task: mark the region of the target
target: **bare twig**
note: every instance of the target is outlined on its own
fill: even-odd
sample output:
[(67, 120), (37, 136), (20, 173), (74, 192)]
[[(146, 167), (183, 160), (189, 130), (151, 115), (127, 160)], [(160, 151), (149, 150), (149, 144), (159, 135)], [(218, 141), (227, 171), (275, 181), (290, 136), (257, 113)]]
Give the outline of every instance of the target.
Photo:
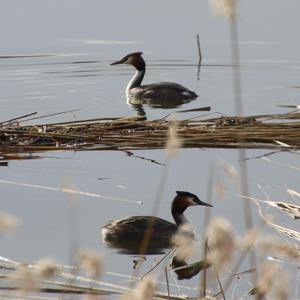
[(146, 273), (141, 276), (141, 280), (142, 279), (147, 275), (153, 271), (153, 270), (159, 266), (164, 259), (174, 252), (175, 252), (175, 249), (171, 248), (173, 249), (171, 249), (162, 256), (155, 265), (150, 268)]
[(200, 39), (198, 33), (197, 36), (197, 43), (198, 55), (199, 59), (198, 64), (200, 67), (202, 60), (202, 56), (200, 44)]
[(37, 112), (32, 112), (34, 113), (31, 113), (24, 115), (14, 118), (10, 119), (9, 120), (0, 122), (0, 125), (2, 125), (6, 123), (13, 123), (11, 122), (16, 121), (27, 117), (30, 116), (37, 114)]

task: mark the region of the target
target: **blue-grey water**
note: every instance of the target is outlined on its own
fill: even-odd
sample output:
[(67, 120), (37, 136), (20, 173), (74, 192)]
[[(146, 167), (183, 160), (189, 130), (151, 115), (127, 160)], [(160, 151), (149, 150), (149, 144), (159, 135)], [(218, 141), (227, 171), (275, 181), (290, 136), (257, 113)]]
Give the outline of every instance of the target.
[[(36, 0), (21, 1), (11, 0), (1, 2), (0, 19), (1, 30), (0, 61), (0, 122), (32, 112), (44, 115), (70, 110), (78, 110), (70, 113), (33, 121), (31, 123), (64, 121), (108, 117), (134, 116), (137, 112), (127, 103), (123, 92), (134, 71), (128, 66), (109, 66), (110, 63), (133, 51), (143, 51), (148, 66), (145, 82), (170, 81), (178, 82), (192, 89), (199, 95), (198, 99), (176, 108), (166, 109), (143, 106), (148, 119), (160, 118), (177, 110), (211, 106), (213, 115), (235, 115), (233, 91), (229, 27), (227, 19), (213, 16), (208, 1), (128, 1), (63, 0), (42, 1)], [(51, 256), (64, 263), (70, 262), (70, 237), (73, 231), (70, 227), (70, 207), (67, 196), (60, 192), (25, 186), (13, 185), (4, 181), (59, 188), (63, 185), (66, 177), (77, 190), (136, 201), (143, 201), (142, 205), (101, 198), (82, 196), (78, 199), (78, 213), (76, 239), (81, 248), (90, 248), (99, 250), (105, 258), (105, 271), (131, 274), (132, 257), (118, 254), (101, 243), (100, 227), (110, 220), (129, 215), (150, 214), (164, 166), (120, 152), (62, 152), (41, 153), (43, 159), (10, 161), (9, 166), (0, 168), (1, 209), (17, 216), (21, 223), (15, 235), (0, 237), (1, 256), (22, 262), (34, 261), (46, 256)], [(300, 92), (299, 72), (300, 72), (299, 12), (300, 6), (299, 1), (265, 1), (253, 0), (240, 2), (238, 22), (240, 41), (243, 110), (246, 115), (256, 114), (283, 113), (289, 110), (277, 106), (284, 104), (299, 104)], [(239, 235), (244, 233), (244, 217), (236, 183), (229, 179), (222, 165), (224, 160), (238, 169), (238, 156), (236, 150), (184, 149), (172, 160), (163, 193), (159, 216), (171, 220), (170, 203), (176, 190), (189, 190), (205, 200), (208, 186), (208, 175), (214, 167), (215, 181), (212, 215), (227, 217)], [(248, 161), (250, 194), (254, 197), (267, 199), (257, 185), (261, 185), (270, 199), (298, 203), (286, 193), (287, 187), (297, 191), (299, 184), (299, 159), (297, 154), (279, 153), (264, 159), (252, 159)], [(194, 208), (186, 213), (199, 233), (203, 233), (203, 215), (208, 209)], [(164, 163), (167, 156), (163, 150), (155, 151), (135, 151), (134, 155)], [(198, 79), (196, 33), (200, 36), (203, 64)], [(254, 158), (269, 151), (253, 150), (247, 152), (247, 157)], [(291, 220), (280, 215), (282, 225), (295, 226)], [(199, 112), (180, 115), (180, 118), (199, 116)], [(255, 224), (260, 221), (254, 205)], [(148, 268), (154, 258), (149, 258)], [(195, 282), (183, 282), (192, 286)]]

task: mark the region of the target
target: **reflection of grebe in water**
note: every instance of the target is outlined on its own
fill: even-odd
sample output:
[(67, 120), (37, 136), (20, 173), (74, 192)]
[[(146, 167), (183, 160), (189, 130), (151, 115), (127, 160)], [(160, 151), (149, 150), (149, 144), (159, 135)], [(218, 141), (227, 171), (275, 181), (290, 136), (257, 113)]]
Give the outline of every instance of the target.
[(145, 62), (142, 56), (142, 52), (136, 52), (127, 55), (119, 61), (114, 62), (110, 65), (123, 64), (129, 64), (133, 66), (136, 70), (135, 74), (128, 84), (126, 90), (126, 96), (130, 104), (130, 99), (143, 100), (148, 99), (149, 103), (157, 106), (161, 103), (164, 103), (165, 107), (169, 108), (178, 106), (175, 101), (178, 103), (181, 101), (187, 101), (192, 100), (198, 97), (196, 93), (190, 90), (179, 84), (171, 82), (162, 82), (151, 84), (145, 85), (141, 85), (143, 79), (145, 74), (146, 68)]
[(182, 105), (186, 103), (188, 103), (193, 99), (145, 99), (127, 98), (127, 104), (133, 108), (136, 111), (138, 116), (142, 116), (146, 115), (145, 111), (143, 107), (145, 105), (152, 108), (169, 109), (180, 107)]
[[(117, 249), (121, 242), (126, 246), (126, 242), (138, 241), (142, 241), (149, 222), (153, 222), (153, 231), (150, 240), (150, 248), (152, 243), (157, 243), (157, 246), (161, 246), (161, 248), (166, 248), (170, 246), (170, 240), (172, 236), (177, 230), (179, 225), (189, 222), (188, 221), (183, 213), (190, 206), (202, 205), (205, 206), (213, 206), (202, 201), (195, 195), (191, 193), (182, 191), (176, 191), (177, 194), (172, 202), (171, 211), (176, 224), (170, 222), (160, 218), (152, 216), (138, 216), (126, 217), (119, 220), (111, 221), (107, 225), (103, 226), (102, 231), (103, 240), (111, 246), (114, 247), (114, 243)], [(163, 242), (163, 246), (158, 244)]]

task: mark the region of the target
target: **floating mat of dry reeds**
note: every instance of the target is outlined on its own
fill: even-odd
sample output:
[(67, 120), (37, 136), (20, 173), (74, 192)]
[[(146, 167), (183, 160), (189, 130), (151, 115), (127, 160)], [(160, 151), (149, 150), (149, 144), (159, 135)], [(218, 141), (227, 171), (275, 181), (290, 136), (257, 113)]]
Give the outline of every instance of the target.
[[(58, 150), (135, 150), (160, 149), (165, 147), (170, 126), (174, 126), (174, 122), (163, 119), (149, 121), (136, 118), (106, 118), (71, 122), (46, 124), (26, 126), (6, 124), (0, 125), (0, 155), (5, 158), (16, 154)], [(176, 121), (176, 128), (178, 136), (182, 141), (182, 148), (243, 148), (287, 150), (288, 149), (300, 149), (300, 113), (296, 112), (285, 114), (262, 115), (243, 117), (221, 117), (202, 120), (192, 119)]]

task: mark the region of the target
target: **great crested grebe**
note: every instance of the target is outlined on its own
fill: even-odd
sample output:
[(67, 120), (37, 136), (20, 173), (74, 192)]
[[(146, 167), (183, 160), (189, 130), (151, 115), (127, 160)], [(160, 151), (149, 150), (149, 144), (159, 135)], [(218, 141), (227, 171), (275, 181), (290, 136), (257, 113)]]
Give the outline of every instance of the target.
[(143, 238), (149, 222), (153, 222), (153, 229), (151, 238), (151, 242), (163, 241), (164, 243), (168, 245), (172, 236), (177, 230), (179, 225), (189, 222), (183, 213), (190, 206), (202, 205), (212, 207), (212, 205), (202, 201), (195, 195), (189, 192), (181, 191), (176, 191), (177, 194), (174, 199), (171, 206), (171, 212), (176, 224), (160, 218), (152, 216), (135, 216), (127, 217), (117, 220), (112, 221), (102, 227), (102, 236), (104, 241), (110, 244), (114, 244), (114, 241), (128, 241), (132, 240), (137, 241), (141, 241)]
[(126, 88), (126, 98), (145, 99), (161, 99), (188, 100), (192, 100), (198, 97), (196, 93), (190, 90), (179, 84), (171, 82), (161, 82), (152, 84), (142, 85), (141, 84), (145, 74), (146, 69), (146, 65), (144, 60), (142, 57), (142, 52), (136, 52), (126, 55), (125, 57), (118, 61), (111, 63), (111, 65), (124, 64), (129, 64), (133, 66), (137, 70), (135, 74), (128, 84)]

